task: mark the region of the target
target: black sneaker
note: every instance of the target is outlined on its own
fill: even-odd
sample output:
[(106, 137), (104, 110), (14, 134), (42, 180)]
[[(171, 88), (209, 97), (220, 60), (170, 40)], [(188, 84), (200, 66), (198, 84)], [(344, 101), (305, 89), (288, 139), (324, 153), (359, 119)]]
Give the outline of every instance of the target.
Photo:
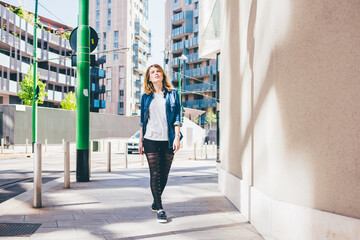
[(164, 210), (160, 210), (159, 212), (158, 210), (157, 217), (157, 221), (160, 223), (165, 223), (167, 222), (167, 218), (166, 214)]
[(157, 208), (155, 202), (153, 202), (151, 208), (151, 209), (153, 212), (157, 212), (158, 209)]

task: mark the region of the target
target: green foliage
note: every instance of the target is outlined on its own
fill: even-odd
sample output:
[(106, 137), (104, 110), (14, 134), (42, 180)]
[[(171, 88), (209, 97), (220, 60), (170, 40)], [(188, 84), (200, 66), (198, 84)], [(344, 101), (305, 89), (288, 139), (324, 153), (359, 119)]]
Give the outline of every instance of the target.
[(61, 103), (59, 104), (61, 104), (61, 108), (63, 109), (70, 110), (76, 110), (76, 98), (75, 93), (70, 91), (66, 96), (65, 94), (65, 97)]
[(206, 122), (210, 124), (215, 123), (217, 122), (216, 115), (213, 111), (213, 110), (212, 106), (210, 109), (209, 107), (206, 113), (206, 117), (205, 118)]
[(191, 119), (191, 121), (195, 123), (196, 124), (200, 123), (199, 122), (199, 116), (196, 117)]
[[(22, 100), (25, 104), (26, 105), (32, 105), (33, 97), (33, 67), (31, 64), (31, 66), (24, 78), (19, 84), (20, 86), (20, 90), (17, 94)], [(39, 87), (39, 98), (36, 102), (41, 105), (44, 101), (44, 97), (48, 95), (48, 93), (44, 91), (46, 87), (46, 84), (39, 80), (39, 75), (38, 73), (37, 80), (37, 84)]]

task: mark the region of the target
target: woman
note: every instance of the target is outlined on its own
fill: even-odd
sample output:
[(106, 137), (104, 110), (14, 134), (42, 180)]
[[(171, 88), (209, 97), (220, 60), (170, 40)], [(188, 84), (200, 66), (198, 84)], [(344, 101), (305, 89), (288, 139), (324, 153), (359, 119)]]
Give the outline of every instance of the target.
[(154, 201), (151, 207), (153, 211), (157, 211), (157, 220), (162, 223), (167, 222), (167, 217), (162, 205), (161, 196), (166, 185), (174, 154), (179, 150), (181, 137), (180, 130), (181, 125), (180, 116), (180, 104), (178, 94), (172, 87), (168, 80), (166, 75), (161, 66), (154, 64), (149, 67), (146, 72), (144, 82), (144, 88), (145, 92), (142, 96), (141, 103), (140, 133), (139, 146), (139, 154), (146, 154), (150, 171), (150, 186)]

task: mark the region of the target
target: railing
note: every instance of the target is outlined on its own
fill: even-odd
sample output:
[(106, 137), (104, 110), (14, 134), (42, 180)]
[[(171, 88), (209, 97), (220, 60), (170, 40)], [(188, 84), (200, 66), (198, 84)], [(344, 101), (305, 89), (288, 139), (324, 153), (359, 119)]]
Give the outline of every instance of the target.
[(195, 9), (194, 12), (194, 17), (199, 17), (199, 9)]
[(59, 83), (66, 84), (66, 75), (59, 73), (58, 75)]
[(194, 32), (199, 32), (199, 24), (195, 24), (194, 27)]
[(10, 80), (9, 81), (9, 91), (12, 92), (16, 93), (17, 91), (17, 87), (18, 85), (16, 81)]
[(194, 77), (208, 75), (212, 72), (213, 73), (215, 73), (216, 69), (216, 66), (214, 65), (210, 66), (207, 66), (193, 69), (187, 70), (185, 71), (185, 75), (192, 77)]
[(149, 47), (150, 46), (146, 45), (140, 41), (139, 40), (135, 40), (134, 45), (137, 45), (139, 48), (140, 49), (145, 52), (149, 52)]
[(54, 100), (54, 91), (52, 90), (48, 90), (48, 96), (47, 96), (49, 100)]
[(54, 94), (54, 100), (57, 101), (61, 101), (62, 99), (62, 93), (57, 91), (55, 91)]
[(171, 35), (172, 39), (174, 37), (185, 33), (185, 26), (181, 26), (181, 27), (176, 28), (172, 30), (172, 37)]
[(138, 62), (135, 62), (134, 65), (134, 70), (137, 70), (143, 73), (145, 73), (147, 68), (143, 65)]
[(174, 14), (172, 18), (172, 22), (174, 23), (175, 22), (185, 19), (185, 12), (179, 12), (181, 13)]
[(96, 77), (101, 78), (105, 78), (106, 76), (105, 71), (102, 69), (100, 69), (96, 67), (92, 67), (90, 71), (90, 75)]
[(201, 84), (186, 85), (182, 87), (183, 91), (188, 92), (200, 92), (211, 91), (215, 91), (216, 89), (216, 84), (206, 83), (199, 83)]
[(5, 67), (9, 68), (10, 64), (10, 57), (7, 55), (1, 53), (0, 56), (0, 65)]
[(137, 36), (141, 38), (146, 42), (148, 43), (149, 41), (149, 35), (147, 34), (142, 31), (140, 22), (136, 21), (138, 22), (135, 22), (135, 37)]
[(184, 102), (182, 102), (182, 106), (185, 107), (189, 108), (200, 109), (210, 107), (215, 107), (217, 106), (217, 102), (215, 98), (209, 98), (209, 99), (191, 100)]
[(196, 38), (192, 38), (185, 41), (185, 47), (188, 48), (195, 46), (199, 45), (198, 44), (198, 37), (194, 37)]
[(172, 51), (176, 51), (184, 48), (185, 44), (185, 41), (180, 41), (182, 42), (174, 43), (172, 47)]

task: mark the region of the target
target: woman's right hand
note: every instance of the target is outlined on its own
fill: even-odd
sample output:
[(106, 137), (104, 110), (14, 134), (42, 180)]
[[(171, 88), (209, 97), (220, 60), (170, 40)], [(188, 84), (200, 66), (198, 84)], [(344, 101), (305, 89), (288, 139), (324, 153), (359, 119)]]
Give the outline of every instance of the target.
[(141, 139), (139, 142), (138, 150), (141, 155), (145, 154), (144, 153), (143, 147), (143, 143)]

